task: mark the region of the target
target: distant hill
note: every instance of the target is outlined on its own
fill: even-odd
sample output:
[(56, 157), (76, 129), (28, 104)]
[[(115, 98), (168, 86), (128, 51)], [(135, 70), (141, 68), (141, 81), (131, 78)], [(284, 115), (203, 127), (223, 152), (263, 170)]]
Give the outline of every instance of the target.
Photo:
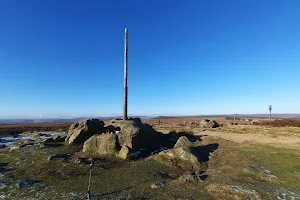
[[(157, 119), (167, 119), (178, 118), (195, 117), (199, 117), (203, 118), (208, 117), (206, 118), (219, 117), (231, 117), (248, 118), (268, 118), (269, 116), (269, 114), (233, 114), (223, 115), (219, 114), (221, 115), (195, 115), (177, 116), (158, 116), (154, 118)], [(280, 119), (282, 118), (286, 119), (295, 118), (300, 118), (300, 114), (272, 114), (272, 118)]]
[[(235, 114), (230, 116), (234, 116), (240, 117), (259, 118), (268, 118), (269, 116), (269, 114), (247, 114), (249, 115), (245, 114), (246, 115), (244, 115)], [(300, 118), (300, 114), (272, 114), (272, 116), (271, 114), (272, 118)]]
[[(64, 119), (66, 118), (59, 118), (41, 119), (0, 119), (0, 124), (30, 124), (47, 123), (61, 123), (74, 122), (79, 121), (84, 119), (93, 118), (104, 120), (110, 119), (121, 118), (123, 117), (121, 116), (116, 116), (112, 117), (83, 117)], [(132, 117), (138, 117), (144, 119), (148, 119), (151, 117), (143, 116), (129, 116)]]
[(78, 121), (83, 119), (85, 118), (79, 118), (67, 119), (57, 118), (53, 118), (51, 119), (0, 119), (0, 124), (26, 124), (43, 123), (56, 123), (73, 122)]

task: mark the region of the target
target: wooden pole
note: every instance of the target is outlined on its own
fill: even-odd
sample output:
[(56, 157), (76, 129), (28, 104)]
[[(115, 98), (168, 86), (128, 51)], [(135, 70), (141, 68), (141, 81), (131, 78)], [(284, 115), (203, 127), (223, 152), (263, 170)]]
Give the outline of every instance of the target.
[(128, 118), (127, 113), (128, 95), (127, 79), (128, 71), (128, 30), (129, 29), (125, 28), (124, 43), (124, 88), (123, 105), (123, 120), (127, 120)]

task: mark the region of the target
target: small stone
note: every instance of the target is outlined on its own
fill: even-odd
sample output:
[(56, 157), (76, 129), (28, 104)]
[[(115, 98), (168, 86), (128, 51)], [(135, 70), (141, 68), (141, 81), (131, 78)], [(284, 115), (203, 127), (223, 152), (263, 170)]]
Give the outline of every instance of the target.
[(23, 159), (18, 160), (16, 164), (14, 165), (18, 166), (23, 164), (23, 163), (27, 160), (23, 158)]
[(27, 146), (34, 145), (34, 140), (28, 139), (26, 140), (24, 140), (19, 147), (20, 148), (22, 148)]
[(49, 161), (52, 160), (61, 158), (64, 159), (65, 159), (69, 156), (65, 154), (52, 154), (54, 155), (50, 155), (47, 160)]
[(74, 162), (74, 163), (78, 164), (82, 162), (81, 161), (79, 158), (76, 158)]
[(200, 179), (194, 174), (196, 173), (186, 172), (178, 178), (178, 181), (181, 183), (189, 183), (187, 182), (191, 183), (194, 183)]
[(152, 190), (153, 189), (164, 188), (165, 186), (165, 184), (161, 182), (158, 182), (151, 185)]

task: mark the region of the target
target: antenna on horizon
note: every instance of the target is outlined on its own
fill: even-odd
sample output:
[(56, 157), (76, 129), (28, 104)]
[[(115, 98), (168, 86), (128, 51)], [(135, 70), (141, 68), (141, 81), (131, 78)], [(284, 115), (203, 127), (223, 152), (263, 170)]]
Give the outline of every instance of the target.
[(269, 120), (271, 120), (271, 115), (272, 109), (272, 105), (269, 105)]

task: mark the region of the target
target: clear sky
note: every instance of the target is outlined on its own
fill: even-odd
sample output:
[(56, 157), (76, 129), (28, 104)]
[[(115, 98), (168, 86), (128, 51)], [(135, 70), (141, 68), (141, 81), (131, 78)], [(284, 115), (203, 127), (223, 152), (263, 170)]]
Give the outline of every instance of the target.
[(233, 0), (213, 0), (209, 1), (193, 0), (90, 0), (86, 1), (68, 0), (2, 0), (0, 6), (0, 118), (33, 117), (63, 117), (120, 115), (122, 111), (124, 27), (129, 29), (129, 114), (140, 115), (198, 115), (202, 114), (263, 113), (268, 112), (268, 105), (272, 103), (274, 113), (300, 113), (300, 95), (299, 91), (300, 81), (300, 0), (253, 0), (249, 1)]

